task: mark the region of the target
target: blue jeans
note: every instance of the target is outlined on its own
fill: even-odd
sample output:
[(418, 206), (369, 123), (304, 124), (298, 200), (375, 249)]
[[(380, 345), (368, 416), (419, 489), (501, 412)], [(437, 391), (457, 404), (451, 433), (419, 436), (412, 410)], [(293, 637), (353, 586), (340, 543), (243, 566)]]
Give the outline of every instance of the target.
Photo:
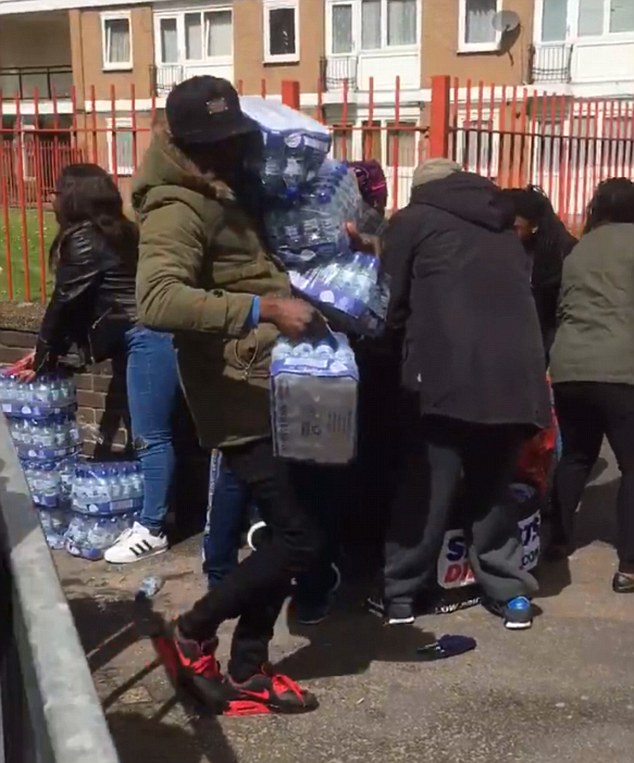
[(172, 415), (179, 391), (179, 382), (176, 358), (171, 335), (136, 326), (126, 333), (127, 365), (126, 375), (128, 400), (135, 450), (141, 463), (144, 481), (144, 502), (139, 522), (153, 532), (162, 531), (168, 508), (168, 498), (175, 465), (172, 426)]
[(215, 588), (237, 564), (242, 532), (251, 502), (247, 486), (226, 465), (220, 451), (216, 450), (212, 452), (210, 464), (207, 518), (203, 540), (203, 571), (207, 575), (209, 588)]

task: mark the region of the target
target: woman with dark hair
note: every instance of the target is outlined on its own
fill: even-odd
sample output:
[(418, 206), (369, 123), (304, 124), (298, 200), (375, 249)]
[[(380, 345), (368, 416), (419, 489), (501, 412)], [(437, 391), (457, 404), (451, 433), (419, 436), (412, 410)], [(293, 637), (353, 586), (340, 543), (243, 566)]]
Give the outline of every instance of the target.
[(596, 462), (605, 435), (615, 455), (622, 476), (617, 500), (619, 568), (613, 579), (613, 590), (618, 593), (634, 593), (634, 205), (634, 183), (627, 178), (612, 178), (599, 185), (589, 205), (584, 235), (564, 263), (560, 301), (558, 311), (559, 323), (551, 355), (551, 374), (554, 385), (556, 410), (562, 435), (563, 453), (555, 474), (553, 502), (555, 526), (550, 555), (565, 556), (573, 549), (574, 516), (588, 478)]
[(92, 164), (75, 164), (65, 168), (57, 180), (53, 207), (59, 229), (50, 252), (50, 264), (55, 273), (55, 288), (41, 325), (35, 351), (23, 362), (26, 377), (53, 370), (74, 341), (88, 362), (99, 362), (125, 353), (128, 400), (135, 447), (142, 465), (145, 489), (144, 503), (140, 518), (105, 554), (106, 561), (122, 564), (134, 562), (166, 551), (168, 546), (163, 530), (168, 494), (174, 468), (171, 416), (179, 387), (176, 362), (171, 335), (152, 331), (137, 323), (135, 284), (138, 254), (138, 233), (136, 225), (125, 216), (121, 196), (112, 178), (99, 166)]
[(569, 233), (563, 223), (556, 214), (549, 199), (539, 187), (529, 185), (525, 188), (503, 189), (503, 196), (512, 204), (515, 217), (514, 229), (532, 260), (531, 283), (541, 328), (545, 351), (547, 358), (554, 339), (556, 327), (556, 309), (561, 280), (563, 260), (570, 252), (578, 240)]

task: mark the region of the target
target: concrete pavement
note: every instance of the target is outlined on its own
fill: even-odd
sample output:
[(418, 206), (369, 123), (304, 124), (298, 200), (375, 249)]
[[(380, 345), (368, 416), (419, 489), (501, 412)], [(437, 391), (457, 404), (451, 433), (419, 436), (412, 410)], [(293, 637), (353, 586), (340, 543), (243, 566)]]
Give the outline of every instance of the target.
[[(518, 761), (525, 763), (595, 763), (629, 763), (634, 760), (634, 597), (613, 595), (610, 586), (616, 557), (609, 543), (614, 537), (615, 466), (607, 453), (597, 478), (587, 492), (580, 514), (580, 548), (566, 565), (542, 565), (542, 590), (537, 602), (542, 612), (531, 631), (513, 633), (479, 607), (451, 615), (421, 618), (413, 628), (388, 629), (363, 611), (350, 590), (331, 619), (319, 627), (290, 632), (285, 617), (279, 621), (272, 655), (293, 677), (303, 680), (322, 700), (321, 708), (311, 715), (292, 718), (203, 719), (192, 717), (177, 703), (161, 669), (154, 666), (150, 644), (138, 641), (130, 624), (133, 594), (144, 576), (155, 571), (167, 580), (155, 606), (169, 615), (179, 612), (203, 592), (198, 540), (193, 538), (162, 557), (125, 569), (78, 561), (60, 553), (55, 556), (123, 763), (204, 763), (281, 763), (426, 762), (434, 763)], [(437, 663), (416, 663), (416, 647), (444, 633), (463, 633), (477, 638), (477, 651)], [(221, 658), (226, 657), (230, 624), (222, 628)]]

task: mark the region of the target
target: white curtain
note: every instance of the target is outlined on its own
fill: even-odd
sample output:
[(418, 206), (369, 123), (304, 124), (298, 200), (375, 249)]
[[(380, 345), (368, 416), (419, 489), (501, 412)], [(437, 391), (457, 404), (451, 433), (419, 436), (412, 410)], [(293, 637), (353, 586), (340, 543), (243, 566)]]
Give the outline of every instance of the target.
[(232, 15), (232, 11), (218, 11), (205, 13), (205, 27), (206, 53), (207, 57), (231, 56), (233, 48), (233, 36)]
[(332, 8), (332, 50), (333, 54), (344, 54), (351, 53), (353, 48), (352, 31), (352, 5), (334, 5)]
[(543, 0), (543, 6), (542, 27), (541, 40), (544, 42), (566, 41), (567, 21), (567, 10), (568, 0)]
[(634, 31), (634, 0), (610, 0), (610, 32), (614, 33), (629, 32)]
[(178, 63), (178, 45), (177, 22), (176, 18), (160, 19), (161, 57), (162, 63), (169, 64)]
[(411, 45), (417, 44), (417, 37), (416, 0), (388, 0), (388, 46)]
[(190, 13), (185, 15), (185, 31), (186, 57), (188, 60), (199, 61), (203, 59), (202, 50), (202, 26), (200, 13)]
[(113, 64), (130, 62), (130, 37), (129, 20), (124, 18), (119, 19), (108, 19), (105, 21), (106, 39), (106, 54), (107, 62)]
[[(580, 36), (585, 36), (602, 35), (604, 28), (604, 12), (606, 0), (579, 0), (579, 9), (578, 32)], [(632, 0), (627, 1), (632, 2)]]
[(492, 21), (497, 9), (497, 5), (496, 0), (466, 0), (465, 38), (465, 42), (474, 44), (485, 43), (493, 43), (496, 39), (496, 32), (492, 25)]
[(381, 48), (381, 0), (362, 0), (362, 48), (365, 50), (371, 50)]

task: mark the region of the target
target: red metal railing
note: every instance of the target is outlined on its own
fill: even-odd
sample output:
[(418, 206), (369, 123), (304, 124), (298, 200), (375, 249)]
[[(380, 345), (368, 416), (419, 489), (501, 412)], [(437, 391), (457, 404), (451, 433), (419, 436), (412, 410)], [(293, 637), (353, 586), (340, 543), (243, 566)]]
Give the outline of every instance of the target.
[[(354, 83), (344, 80), (326, 90), (318, 85), (314, 93), (300, 92), (298, 82), (283, 82), (281, 99), (329, 125), (333, 138), (332, 155), (343, 160), (376, 159), (383, 165), (388, 179), (390, 212), (407, 203), (415, 167), (428, 156), (450, 156), (466, 169), (492, 177), (501, 186), (541, 185), (564, 220), (575, 231), (580, 227), (588, 200), (598, 182), (613, 175), (634, 175), (634, 100), (584, 99), (542, 93), (531, 87), (514, 87), (454, 80), (434, 76), (430, 91), (405, 92), (398, 77), (391, 92), (376, 91), (372, 80), (362, 98)], [(98, 163), (112, 173), (128, 203), (131, 179), (150, 141), (152, 125), (161, 114), (164, 102), (155, 95), (148, 99), (138, 99), (133, 85), (124, 94), (110, 87), (107, 99), (98, 99), (94, 86), (88, 90), (88, 100), (78, 108), (75, 89), (71, 89), (70, 100), (54, 97), (43, 101), (35, 90), (30, 101), (0, 98), (0, 253), (4, 260), (0, 275), (0, 300), (47, 300), (46, 253), (55, 231), (49, 198), (59, 172), (66, 165), (81, 161)], [(257, 93), (267, 97), (266, 82), (262, 80)]]

